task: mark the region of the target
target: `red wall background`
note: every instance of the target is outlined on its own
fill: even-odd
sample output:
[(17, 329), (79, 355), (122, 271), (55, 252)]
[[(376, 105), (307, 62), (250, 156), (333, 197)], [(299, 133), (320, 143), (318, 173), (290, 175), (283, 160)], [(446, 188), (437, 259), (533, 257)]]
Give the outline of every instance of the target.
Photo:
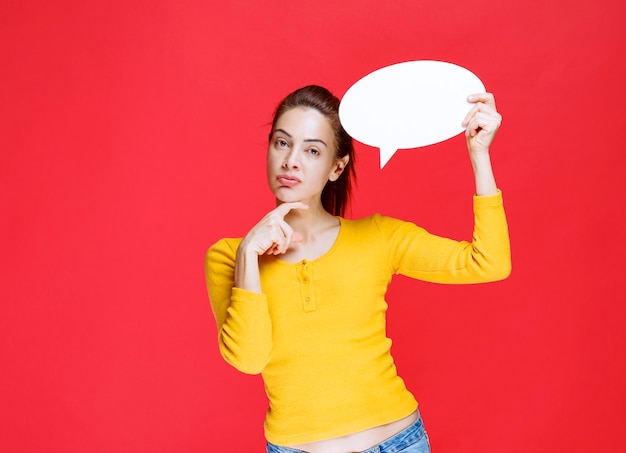
[[(389, 330), (399, 371), (419, 400), (435, 452), (551, 452), (624, 451), (626, 404), (624, 276), (626, 81), (625, 3), (617, 0), (504, 2), (319, 0), (313, 3), (286, 1), (214, 2), (183, 0), (105, 2), (4, 0), (0, 5), (0, 266), (0, 450), (8, 452), (152, 452), (263, 451), (262, 423), (266, 402), (260, 377), (241, 375), (221, 360), (203, 276), (204, 251), (221, 236), (242, 236), (273, 205), (264, 177), (265, 141), (272, 108), (288, 91), (309, 83), (323, 84), (341, 96), (355, 80), (379, 67), (412, 59), (439, 59), (470, 68), (494, 94), (505, 121), (493, 148), (493, 160), (510, 222), (514, 273), (505, 282), (475, 286), (441, 286), (397, 278), (389, 291)], [(419, 151), (399, 151), (381, 172), (376, 150), (360, 145), (354, 218), (378, 212), (414, 221), (437, 233), (461, 239), (471, 237), (472, 176), (462, 136)]]

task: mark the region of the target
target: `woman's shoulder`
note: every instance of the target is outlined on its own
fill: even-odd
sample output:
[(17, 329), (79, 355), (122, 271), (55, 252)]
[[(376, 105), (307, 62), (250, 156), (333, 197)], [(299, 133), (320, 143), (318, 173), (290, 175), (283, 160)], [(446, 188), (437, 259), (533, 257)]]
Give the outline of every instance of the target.
[(342, 224), (348, 225), (357, 228), (361, 228), (374, 227), (378, 228), (385, 227), (391, 225), (399, 225), (404, 224), (408, 222), (392, 217), (380, 214), (381, 213), (374, 213), (374, 214), (367, 216), (355, 219), (349, 219), (341, 218)]
[(222, 238), (209, 247), (206, 253), (206, 262), (225, 261), (234, 261), (235, 259), (237, 249), (242, 239), (243, 238)]
[(410, 225), (412, 227), (416, 227), (413, 223), (378, 213), (373, 214), (368, 216), (355, 219), (341, 219), (342, 227), (353, 235), (367, 235), (386, 236), (394, 233), (404, 226)]

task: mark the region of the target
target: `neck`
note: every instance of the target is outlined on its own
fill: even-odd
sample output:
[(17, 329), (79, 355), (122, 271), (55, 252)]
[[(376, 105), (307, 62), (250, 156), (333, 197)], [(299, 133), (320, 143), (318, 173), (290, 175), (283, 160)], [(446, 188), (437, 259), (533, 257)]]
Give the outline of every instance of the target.
[(315, 236), (319, 232), (337, 224), (338, 222), (336, 218), (325, 210), (321, 203), (310, 203), (309, 208), (305, 210), (301, 209), (295, 209), (290, 212), (284, 217), (288, 224), (297, 232), (301, 234), (305, 242)]

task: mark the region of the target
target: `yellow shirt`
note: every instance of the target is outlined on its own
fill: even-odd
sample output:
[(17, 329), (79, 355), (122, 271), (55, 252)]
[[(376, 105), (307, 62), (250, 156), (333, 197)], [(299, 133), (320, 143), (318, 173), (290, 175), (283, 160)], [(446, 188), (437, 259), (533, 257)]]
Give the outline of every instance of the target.
[(233, 287), (235, 255), (241, 239), (222, 239), (210, 248), (206, 257), (206, 274), (209, 296), (218, 327), (220, 352), (226, 361), (244, 373), (262, 373), (269, 402), (265, 425), (265, 434), (268, 441), (280, 445), (291, 445), (333, 438), (378, 426), (403, 418), (415, 410), (418, 404), (399, 376), (390, 353), (391, 340), (386, 337), (385, 318), (387, 307), (385, 293), (393, 275), (400, 274), (426, 281), (444, 283), (478, 283), (504, 279), (510, 274), (510, 252), (507, 226), (502, 203), (502, 195), (474, 198), (475, 228), (472, 242), (459, 242), (433, 235), (411, 223), (378, 215), (356, 220), (340, 219), (340, 231), (332, 248), (319, 259), (290, 263), (273, 256), (260, 256), (261, 294)]

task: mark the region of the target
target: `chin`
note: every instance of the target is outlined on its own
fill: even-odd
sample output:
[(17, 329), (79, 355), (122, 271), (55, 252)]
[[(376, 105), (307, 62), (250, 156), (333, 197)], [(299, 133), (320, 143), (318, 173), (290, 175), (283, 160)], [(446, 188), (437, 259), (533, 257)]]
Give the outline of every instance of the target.
[(304, 201), (300, 198), (298, 197), (290, 197), (280, 196), (276, 196), (275, 198), (278, 204), (279, 203), (285, 203), (300, 202)]
[(272, 190), (272, 191), (277, 202), (285, 203), (286, 202), (294, 202), (301, 201), (301, 198), (291, 191), (287, 190), (283, 188), (279, 187), (279, 188)]

